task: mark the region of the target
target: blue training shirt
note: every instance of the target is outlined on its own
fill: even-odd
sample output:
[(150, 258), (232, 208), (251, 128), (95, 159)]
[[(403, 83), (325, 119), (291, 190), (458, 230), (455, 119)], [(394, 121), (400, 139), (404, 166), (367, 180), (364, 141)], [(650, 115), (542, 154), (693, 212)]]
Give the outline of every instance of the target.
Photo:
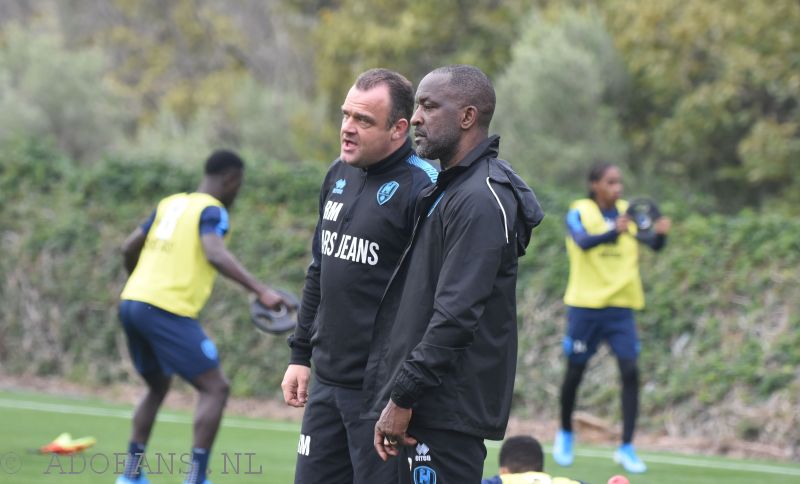
[(601, 210), (602, 215), (608, 226), (609, 230), (603, 234), (591, 235), (587, 233), (580, 219), (580, 213), (578, 209), (571, 209), (566, 216), (566, 224), (569, 232), (573, 240), (582, 250), (587, 250), (604, 243), (614, 242), (618, 236), (615, 226), (619, 213), (616, 207), (612, 207), (611, 209)]
[[(616, 206), (605, 210), (601, 209), (601, 213), (609, 228), (609, 230), (603, 234), (591, 235), (587, 233), (580, 219), (580, 212), (576, 209), (572, 209), (567, 213), (566, 220), (566, 224), (569, 232), (574, 242), (583, 250), (588, 250), (604, 243), (614, 243), (619, 235), (616, 231), (616, 219), (620, 216)], [(658, 234), (653, 238), (649, 238), (642, 241), (652, 249), (658, 251), (665, 245), (666, 237), (662, 234)]]
[[(227, 211), (224, 207), (212, 206), (204, 208), (201, 213), (199, 225), (199, 232), (200, 236), (213, 232), (222, 237), (229, 231), (229, 220)], [(146, 221), (140, 225), (145, 235), (148, 233), (154, 221), (156, 214), (156, 210), (154, 210)]]

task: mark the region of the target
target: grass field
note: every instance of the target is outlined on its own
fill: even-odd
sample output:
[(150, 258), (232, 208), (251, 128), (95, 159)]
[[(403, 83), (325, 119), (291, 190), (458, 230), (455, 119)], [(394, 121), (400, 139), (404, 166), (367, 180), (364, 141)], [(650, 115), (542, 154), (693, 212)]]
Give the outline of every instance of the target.
[[(26, 392), (0, 392), (0, 484), (20, 484), (58, 482), (86, 483), (113, 483), (119, 470), (115, 453), (125, 452), (131, 407), (89, 399), (73, 399)], [(253, 482), (279, 484), (292, 482), (298, 431), (298, 424), (230, 416), (225, 418), (212, 457), (210, 479), (216, 484)], [(630, 477), (632, 484), (752, 484), (800, 483), (800, 466), (774, 462), (750, 461), (643, 452), (643, 456), (650, 468), (646, 475)], [(191, 416), (188, 412), (163, 411), (148, 449), (151, 483), (180, 483), (191, 432)], [(621, 471), (610, 459), (612, 448), (582, 447), (578, 448), (575, 466), (560, 474), (598, 484), (605, 484), (608, 477)], [(75, 437), (90, 435), (97, 438), (96, 446), (75, 457), (35, 455), (28, 452), (48, 442), (61, 432), (69, 432)], [(487, 441), (488, 453), (485, 469), (485, 476), (496, 474), (498, 443)]]

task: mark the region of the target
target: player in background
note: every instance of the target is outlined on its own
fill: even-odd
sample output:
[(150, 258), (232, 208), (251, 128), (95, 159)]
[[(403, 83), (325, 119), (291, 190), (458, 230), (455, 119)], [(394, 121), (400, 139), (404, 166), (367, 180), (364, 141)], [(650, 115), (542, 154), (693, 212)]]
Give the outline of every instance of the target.
[[(569, 279), (564, 300), (567, 307), (568, 327), (563, 346), (568, 362), (560, 397), (561, 427), (556, 436), (553, 448), (554, 461), (563, 466), (570, 466), (574, 459), (573, 447), (572, 414), (575, 406), (577, 391), (587, 364), (601, 341), (607, 341), (616, 356), (621, 376), (623, 425), (622, 444), (615, 452), (614, 459), (630, 473), (646, 472), (646, 465), (637, 455), (632, 444), (639, 403), (639, 379), (637, 362), (640, 346), (636, 330), (633, 310), (644, 308), (644, 296), (639, 272), (636, 228), (627, 214), (628, 203), (621, 199), (623, 187), (621, 173), (616, 165), (600, 161), (592, 167), (589, 174), (590, 197), (573, 202), (566, 218), (568, 232), (566, 242), (570, 264)], [(664, 247), (671, 224), (670, 218), (660, 217), (653, 223), (656, 237), (647, 242), (654, 251)]]
[(583, 482), (562, 477), (553, 477), (544, 472), (544, 455), (541, 445), (535, 438), (528, 436), (514, 436), (505, 440), (499, 454), (499, 475), (482, 480), (481, 484), (588, 484)]
[(222, 150), (212, 153), (205, 163), (205, 174), (196, 192), (175, 194), (161, 200), (149, 219), (133, 231), (123, 243), (124, 264), (130, 276), (122, 292), (119, 313), (134, 366), (147, 385), (147, 393), (135, 409), (124, 473), (117, 478), (117, 484), (148, 483), (140, 467), (157, 413), (170, 387), (172, 375), (177, 373), (197, 390), (199, 395), (194, 418), (192, 456), (185, 484), (207, 483), (206, 474), (211, 448), (218, 429), (229, 392), (229, 384), (221, 369), (216, 346), (206, 335), (197, 319), (211, 292), (217, 272), (235, 281), (254, 294), (266, 306), (275, 309), (286, 303), (281, 296), (252, 276), (225, 247), (225, 238), (229, 230), (228, 212), (243, 182), (244, 163), (236, 153)]

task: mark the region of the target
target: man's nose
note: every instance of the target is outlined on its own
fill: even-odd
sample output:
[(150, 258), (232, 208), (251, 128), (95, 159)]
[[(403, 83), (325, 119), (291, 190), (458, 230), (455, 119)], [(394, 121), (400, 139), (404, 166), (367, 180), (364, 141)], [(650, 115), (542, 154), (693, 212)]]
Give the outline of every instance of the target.
[(413, 126), (418, 126), (416, 125), (422, 124), (422, 118), (420, 114), (420, 110), (418, 107), (414, 112), (414, 113), (410, 121)]
[(345, 117), (342, 121), (341, 130), (342, 132), (346, 132), (350, 133), (355, 132), (355, 122), (353, 118), (351, 117)]

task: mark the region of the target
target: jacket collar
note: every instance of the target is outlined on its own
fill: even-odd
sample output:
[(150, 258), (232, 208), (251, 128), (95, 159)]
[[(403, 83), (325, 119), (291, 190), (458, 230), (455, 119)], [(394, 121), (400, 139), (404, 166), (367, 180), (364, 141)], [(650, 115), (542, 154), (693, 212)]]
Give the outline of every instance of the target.
[(412, 152), (411, 140), (407, 137), (403, 145), (390, 155), (378, 162), (361, 169), (367, 174), (372, 175), (378, 174), (384, 172), (396, 163), (407, 158)]
[(480, 143), (474, 148), (457, 164), (439, 173), (438, 181), (437, 185), (443, 186), (449, 183), (456, 176), (466, 170), (479, 160), (489, 157), (496, 158), (499, 153), (499, 143), (500, 137), (497, 135), (492, 135)]

